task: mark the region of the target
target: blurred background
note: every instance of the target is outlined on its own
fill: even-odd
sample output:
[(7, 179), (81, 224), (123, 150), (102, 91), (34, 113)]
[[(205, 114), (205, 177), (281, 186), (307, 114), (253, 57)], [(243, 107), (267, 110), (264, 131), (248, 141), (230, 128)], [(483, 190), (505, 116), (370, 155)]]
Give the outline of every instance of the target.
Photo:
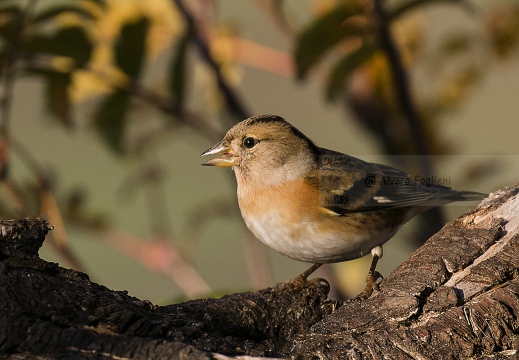
[[(253, 237), (244, 226), (237, 206), (234, 175), (227, 169), (201, 167), (200, 153), (221, 139), (229, 127), (251, 115), (269, 113), (281, 115), (320, 145), (369, 160), (393, 165), (422, 178), (448, 178), (452, 187), (489, 193), (519, 180), (517, 144), (519, 104), (519, 2), (515, 0), (153, 0), (0, 0), (0, 216), (4, 219), (43, 216), (55, 226), (39, 254), (45, 259), (88, 273), (93, 281), (160, 304), (267, 287), (295, 277), (310, 265), (288, 259), (270, 250)], [(386, 276), (446, 222), (478, 205), (457, 203), (412, 220), (384, 248), (385, 253), (378, 270)], [(371, 258), (322, 267), (316, 274), (332, 282), (333, 296), (345, 299), (361, 291)]]

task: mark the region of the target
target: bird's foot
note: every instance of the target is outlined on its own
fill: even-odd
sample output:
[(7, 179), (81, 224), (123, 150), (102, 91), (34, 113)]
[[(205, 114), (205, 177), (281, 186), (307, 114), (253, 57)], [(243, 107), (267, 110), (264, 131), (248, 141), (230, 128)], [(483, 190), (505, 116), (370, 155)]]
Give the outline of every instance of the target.
[(366, 278), (366, 286), (364, 290), (358, 295), (354, 298), (354, 300), (359, 301), (365, 300), (369, 298), (372, 294), (374, 289), (378, 290), (378, 286), (377, 282), (379, 279), (383, 279), (383, 276), (377, 271), (373, 271), (375, 272), (369, 272)]
[(320, 278), (315, 278), (308, 280), (300, 275), (295, 278), (286, 282), (279, 282), (273, 287), (272, 292), (275, 295), (279, 295), (288, 292), (293, 292), (299, 291), (305, 287), (317, 283), (324, 283), (328, 284), (327, 280)]
[(299, 291), (310, 284), (316, 283), (320, 283), (325, 282), (329, 286), (328, 282), (324, 279), (316, 278), (309, 280), (308, 279), (309, 276), (323, 264), (319, 263), (314, 264), (308, 269), (295, 278), (287, 282), (277, 283), (272, 290), (272, 295), (279, 295), (286, 292)]

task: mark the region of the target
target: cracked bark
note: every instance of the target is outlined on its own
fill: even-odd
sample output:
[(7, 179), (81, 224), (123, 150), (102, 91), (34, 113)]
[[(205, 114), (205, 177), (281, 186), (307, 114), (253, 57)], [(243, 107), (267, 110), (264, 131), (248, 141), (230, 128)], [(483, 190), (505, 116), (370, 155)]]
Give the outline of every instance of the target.
[(87, 275), (41, 260), (37, 252), (50, 228), (46, 222), (25, 220), (3, 223), (0, 247), (0, 357), (10, 359), (40, 358), (45, 359), (67, 358), (82, 359), (114, 358), (149, 359), (157, 358), (180, 359), (221, 359), (238, 356), (311, 358), (392, 359), (502, 359), (515, 358), (519, 342), (519, 185), (495, 192), (475, 210), (449, 223), (383, 281), (379, 290), (367, 301), (341, 303), (327, 298), (328, 290), (327, 284), (311, 283), (300, 291), (273, 295), (270, 289), (226, 296), (220, 299), (204, 299), (168, 306), (157, 306), (130, 296), (125, 291), (114, 291), (90, 281)]

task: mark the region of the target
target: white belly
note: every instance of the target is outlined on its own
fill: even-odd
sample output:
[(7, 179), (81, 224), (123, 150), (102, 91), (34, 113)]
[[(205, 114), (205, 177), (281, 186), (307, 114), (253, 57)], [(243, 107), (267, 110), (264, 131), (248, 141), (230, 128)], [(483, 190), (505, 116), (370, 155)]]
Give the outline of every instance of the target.
[(273, 210), (259, 217), (250, 218), (244, 216), (245, 223), (252, 233), (265, 244), (278, 252), (295, 260), (314, 263), (330, 263), (344, 261), (359, 258), (367, 254), (375, 247), (382, 244), (394, 235), (395, 231), (388, 233), (378, 233), (374, 234), (368, 230), (360, 234), (334, 231), (324, 232), (318, 229), (315, 224), (304, 219), (290, 227), (286, 227), (282, 215)]

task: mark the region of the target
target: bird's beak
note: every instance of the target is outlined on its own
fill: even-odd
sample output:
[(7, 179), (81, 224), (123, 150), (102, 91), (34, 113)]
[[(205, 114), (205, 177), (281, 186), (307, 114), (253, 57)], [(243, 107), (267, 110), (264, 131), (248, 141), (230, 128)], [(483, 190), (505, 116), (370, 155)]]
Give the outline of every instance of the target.
[(202, 153), (201, 156), (221, 154), (221, 156), (211, 159), (201, 165), (209, 166), (228, 167), (237, 165), (238, 158), (231, 148), (227, 146), (222, 144), (222, 140), (216, 144)]

